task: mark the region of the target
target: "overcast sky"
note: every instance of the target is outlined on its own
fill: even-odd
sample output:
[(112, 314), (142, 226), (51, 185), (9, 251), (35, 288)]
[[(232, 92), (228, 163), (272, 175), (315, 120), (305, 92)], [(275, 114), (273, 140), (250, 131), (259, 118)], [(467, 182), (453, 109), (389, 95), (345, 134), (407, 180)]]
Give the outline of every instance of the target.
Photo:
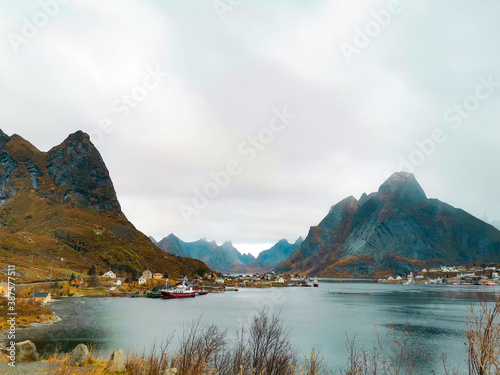
[(294, 241), (322, 219), (331, 206), (347, 196), (373, 192), (393, 172), (403, 169), (413, 172), (427, 194), (488, 220), (500, 219), (499, 129), (500, 123), (500, 2), (489, 0), (480, 2), (448, 0), (395, 1), (207, 0), (200, 1), (68, 0), (17, 1), (0, 0), (0, 128), (8, 134), (18, 133), (45, 152), (79, 129), (91, 134), (108, 167), (124, 213), (140, 231), (159, 239), (172, 232), (187, 242), (204, 237), (219, 243), (230, 239), (240, 251), (257, 253), (283, 238)]

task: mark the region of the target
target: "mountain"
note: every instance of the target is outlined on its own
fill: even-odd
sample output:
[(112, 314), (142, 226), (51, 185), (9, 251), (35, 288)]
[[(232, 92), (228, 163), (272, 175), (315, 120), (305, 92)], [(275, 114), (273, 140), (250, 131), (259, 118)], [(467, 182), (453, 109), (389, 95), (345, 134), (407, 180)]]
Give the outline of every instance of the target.
[(500, 230), (500, 221), (498, 220), (494, 220), (489, 223), (494, 226), (496, 228)]
[(428, 199), (424, 191), (411, 173), (399, 172), (394, 174), (380, 186), (378, 192), (362, 195), (359, 201), (351, 196), (334, 205), (324, 219), (316, 226), (312, 227), (297, 253), (277, 267), (278, 271), (323, 276), (371, 276), (375, 277), (393, 274), (403, 274), (433, 265), (456, 264), (466, 264), (482, 262), (500, 262), (500, 231), (462, 210), (435, 199)]
[(161, 251), (143, 234), (130, 223), (122, 212), (114, 187), (103, 159), (86, 134), (80, 131), (70, 135), (59, 145), (46, 152), (42, 152), (18, 135), (8, 136), (0, 130), (0, 265), (15, 264), (23, 277), (36, 272), (48, 274), (52, 268), (54, 277), (65, 276), (70, 271), (86, 272), (93, 263), (102, 271), (110, 269), (131, 273), (135, 270), (141, 272), (147, 268), (157, 272), (169, 272), (173, 276), (193, 272), (207, 266), (198, 260), (182, 260)]
[(193, 242), (185, 242), (181, 240), (172, 233), (157, 243), (157, 246), (164, 251), (175, 255), (186, 256), (201, 260), (218, 272), (246, 272), (244, 265), (255, 260), (254, 256), (250, 254), (242, 254), (234, 247), (230, 241), (226, 241), (220, 246), (214, 241), (209, 242), (205, 239), (201, 239)]
[(265, 272), (270, 270), (288, 258), (298, 250), (303, 241), (301, 237), (293, 244), (284, 239), (281, 240), (269, 249), (261, 252), (256, 259), (252, 254), (242, 254), (228, 241), (219, 246), (214, 240), (210, 242), (205, 239), (201, 239), (193, 242), (184, 242), (174, 235), (172, 233), (157, 243), (158, 247), (165, 251), (176, 255), (192, 257), (203, 261), (213, 269), (219, 272), (246, 273)]
[(290, 243), (285, 239), (279, 241), (269, 249), (263, 251), (259, 253), (258, 257), (254, 261), (247, 264), (246, 267), (248, 270), (252, 270), (252, 272), (266, 272), (272, 270), (276, 266), (287, 259), (298, 251), (303, 241), (302, 237), (299, 237), (294, 244)]

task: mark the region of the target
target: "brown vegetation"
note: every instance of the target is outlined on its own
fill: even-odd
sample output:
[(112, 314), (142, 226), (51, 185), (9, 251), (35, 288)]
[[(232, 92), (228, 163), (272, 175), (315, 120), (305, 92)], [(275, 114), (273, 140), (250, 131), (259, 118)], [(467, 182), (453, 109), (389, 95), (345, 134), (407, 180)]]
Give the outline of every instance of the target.
[[(18, 299), (16, 302), (15, 309), (17, 314), (16, 319), (16, 325), (27, 325), (36, 322), (41, 322), (48, 321), (52, 315), (52, 311), (47, 307), (41, 304), (28, 299)], [(8, 303), (8, 299), (0, 299), (0, 330), (8, 329), (9, 325), (7, 321)]]

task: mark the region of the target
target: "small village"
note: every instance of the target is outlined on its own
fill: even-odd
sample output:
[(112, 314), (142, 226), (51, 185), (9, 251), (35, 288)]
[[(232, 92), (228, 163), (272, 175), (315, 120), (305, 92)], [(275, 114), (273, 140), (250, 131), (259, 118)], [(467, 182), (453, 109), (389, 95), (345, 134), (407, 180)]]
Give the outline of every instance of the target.
[(401, 283), (406, 285), (419, 283), (422, 284), (436, 284), (459, 285), (473, 285), (496, 286), (500, 281), (499, 275), (500, 269), (495, 264), (482, 267), (478, 266), (472, 266), (468, 268), (464, 266), (442, 266), (438, 268), (423, 269), (419, 272), (415, 273), (411, 272), (405, 276), (387, 277), (389, 278), (373, 280), (374, 282), (389, 283)]
[[(81, 297), (138, 297), (161, 298), (161, 290), (168, 288), (174, 288), (183, 284), (198, 294), (215, 293), (221, 293), (227, 291), (237, 291), (241, 288), (298, 287), (304, 287), (317, 286), (317, 280), (301, 275), (290, 275), (278, 274), (273, 271), (260, 274), (229, 274), (207, 273), (189, 278), (185, 276), (178, 280), (169, 279), (167, 274), (145, 270), (136, 280), (132, 280), (128, 277), (120, 277), (114, 271), (109, 270), (98, 276), (95, 268), (91, 268), (87, 275), (71, 275), (69, 280), (59, 280), (48, 283), (33, 284), (29, 287), (24, 287), (19, 297), (43, 304), (51, 302), (52, 298)], [(500, 269), (495, 265), (481, 266), (441, 266), (437, 268), (422, 269), (421, 271), (402, 276), (374, 279), (331, 279), (330, 282), (365, 282), (401, 284), (407, 285), (412, 284), (474, 285), (495, 286), (500, 282)], [(0, 281), (0, 297), (8, 297), (8, 287), (6, 283)]]

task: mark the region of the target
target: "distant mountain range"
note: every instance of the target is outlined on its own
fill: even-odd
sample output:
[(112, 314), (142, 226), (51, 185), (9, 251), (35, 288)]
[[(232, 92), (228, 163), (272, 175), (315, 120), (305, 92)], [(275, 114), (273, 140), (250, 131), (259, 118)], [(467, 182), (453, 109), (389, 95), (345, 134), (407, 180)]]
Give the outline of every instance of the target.
[(434, 265), (455, 264), (465, 264), (485, 262), (500, 262), (500, 231), (491, 225), (484, 222), (462, 210), (435, 199), (428, 199), (423, 190), (412, 174), (403, 172), (394, 174), (380, 186), (378, 191), (368, 195), (363, 194), (359, 201), (352, 196), (345, 199), (332, 207), (326, 217), (316, 226), (311, 227), (308, 235), (297, 252), (278, 266), (277, 271), (322, 276), (385, 276), (389, 274), (402, 274)]
[(86, 272), (94, 263), (100, 271), (112, 269), (126, 273), (141, 272), (148, 268), (152, 271), (180, 275), (209, 268), (199, 260), (181, 259), (161, 251), (142, 233), (129, 222), (122, 211), (106, 166), (101, 156), (90, 140), (88, 135), (80, 131), (70, 135), (59, 145), (46, 152), (42, 152), (18, 135), (8, 136), (0, 130), (0, 268), (7, 264), (15, 264), (22, 275), (38, 273), (48, 275), (53, 269), (53, 278), (60, 277), (70, 271)]
[(382, 184), (377, 192), (362, 195), (359, 201), (351, 196), (334, 205), (324, 219), (316, 226), (311, 227), (305, 240), (299, 239), (292, 244), (283, 239), (256, 258), (250, 254), (242, 254), (228, 241), (221, 245), (203, 239), (187, 243), (172, 234), (155, 244), (129, 222), (122, 211), (106, 166), (101, 156), (86, 134), (80, 131), (70, 135), (59, 145), (44, 153), (18, 135), (8, 136), (0, 130), (0, 271), (6, 264), (15, 264), (22, 275), (54, 272), (53, 277), (60, 277), (70, 271), (85, 272), (94, 263), (100, 272), (109, 269), (131, 274), (148, 268), (156, 272), (166, 272), (173, 276), (205, 271), (210, 267), (221, 272), (262, 272), (274, 269), (283, 272), (325, 276), (385, 276), (389, 274), (401, 274), (434, 265), (500, 262), (500, 230), (461, 210), (435, 199), (429, 199), (412, 174), (401, 172), (394, 174)]
[(190, 257), (201, 260), (213, 269), (219, 272), (245, 273), (252, 272), (265, 272), (270, 270), (283, 261), (295, 253), (299, 248), (302, 242), (302, 238), (299, 238), (294, 244), (290, 244), (286, 239), (281, 240), (271, 248), (261, 252), (256, 259), (252, 254), (242, 254), (228, 240), (219, 246), (215, 241), (209, 241), (202, 239), (192, 242), (185, 242), (181, 240), (173, 234), (171, 234), (157, 243), (151, 236), (150, 238), (159, 248), (166, 252), (180, 256)]

